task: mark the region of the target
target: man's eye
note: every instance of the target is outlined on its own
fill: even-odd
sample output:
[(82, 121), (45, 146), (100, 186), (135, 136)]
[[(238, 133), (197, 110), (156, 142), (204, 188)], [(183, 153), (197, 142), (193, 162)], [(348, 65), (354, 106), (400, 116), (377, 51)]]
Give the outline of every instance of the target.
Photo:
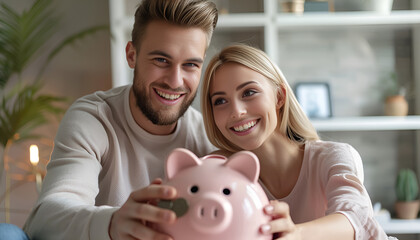
[(243, 97), (248, 97), (253, 95), (258, 92), (255, 92), (257, 91), (252, 90), (247, 90), (243, 93)]
[(219, 98), (215, 100), (213, 105), (215, 106), (223, 104), (227, 101), (226, 100), (222, 98)]
[(154, 60), (158, 62), (166, 63), (168, 61), (166, 59), (162, 58), (155, 58)]
[(197, 64), (193, 63), (187, 63), (183, 65), (186, 65), (184, 66), (191, 67), (199, 67)]

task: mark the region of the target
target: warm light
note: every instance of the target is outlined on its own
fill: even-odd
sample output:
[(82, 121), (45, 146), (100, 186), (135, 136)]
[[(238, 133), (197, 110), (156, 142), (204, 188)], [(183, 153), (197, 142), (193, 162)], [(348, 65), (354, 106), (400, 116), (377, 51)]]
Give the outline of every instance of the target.
[(36, 145), (31, 145), (30, 148), (30, 161), (32, 164), (32, 165), (36, 166), (38, 164), (39, 160), (39, 153), (38, 146)]

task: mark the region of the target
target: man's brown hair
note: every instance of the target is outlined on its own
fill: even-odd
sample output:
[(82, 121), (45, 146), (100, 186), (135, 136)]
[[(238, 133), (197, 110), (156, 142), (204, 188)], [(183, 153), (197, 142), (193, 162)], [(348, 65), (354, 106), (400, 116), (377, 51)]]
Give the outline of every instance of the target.
[(139, 49), (147, 26), (151, 21), (160, 20), (180, 26), (191, 27), (197, 27), (201, 29), (206, 33), (207, 39), (207, 46), (209, 46), (212, 35), (218, 19), (218, 14), (216, 6), (213, 2), (206, 0), (143, 0), (137, 9), (135, 15), (135, 21), (132, 33), (132, 42), (136, 49)]

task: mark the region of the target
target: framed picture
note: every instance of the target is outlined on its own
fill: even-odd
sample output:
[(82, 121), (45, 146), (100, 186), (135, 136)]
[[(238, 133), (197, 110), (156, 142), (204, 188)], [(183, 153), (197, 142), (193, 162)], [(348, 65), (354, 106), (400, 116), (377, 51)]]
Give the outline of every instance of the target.
[(332, 117), (332, 112), (330, 92), (329, 84), (325, 82), (300, 82), (295, 85), (295, 93), (298, 101), (306, 114), (309, 118), (327, 118)]

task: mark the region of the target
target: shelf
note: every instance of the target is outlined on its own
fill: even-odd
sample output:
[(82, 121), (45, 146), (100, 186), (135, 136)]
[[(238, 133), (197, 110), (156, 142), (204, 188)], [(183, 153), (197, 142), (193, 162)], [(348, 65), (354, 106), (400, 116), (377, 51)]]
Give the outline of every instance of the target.
[(420, 234), (420, 219), (407, 220), (399, 219), (390, 219), (392, 220), (383, 221), (379, 221), (378, 219), (378, 222), (387, 234)]
[(311, 121), (316, 129), (319, 131), (372, 131), (395, 130), (420, 130), (420, 116), (391, 117), (385, 116), (376, 116), (374, 117), (358, 117), (336, 118), (332, 118), (323, 120), (313, 119)]
[[(420, 10), (400, 10), (398, 11), (392, 11), (391, 14), (382, 14), (374, 12), (365, 11), (343, 12), (328, 12), (322, 13), (318, 12), (298, 14), (288, 13), (280, 13), (276, 15), (274, 23), (278, 29), (282, 29), (299, 30), (299, 28), (312, 27), (329, 27), (352, 26), (361, 26), (402, 25), (408, 25), (408, 26), (420, 24)], [(217, 28), (221, 29), (226, 28), (261, 27), (269, 25), (271, 20), (265, 13), (246, 13), (242, 14), (230, 14), (220, 15)]]
[[(224, 14), (219, 16), (217, 24), (216, 31), (221, 30), (227, 29), (242, 28), (247, 28), (264, 27), (270, 24), (270, 19), (265, 14), (261, 13), (237, 13), (233, 14)], [(133, 27), (134, 21), (134, 17), (126, 17), (118, 22), (118, 23), (122, 24), (125, 28), (129, 29)]]
[(360, 26), (403, 25), (415, 25), (420, 24), (420, 11), (414, 10), (406, 10), (404, 11), (394, 11), (389, 14), (382, 14), (368, 11), (352, 12), (339, 12), (317, 13), (305, 13), (301, 15), (289, 14), (279, 14), (276, 18), (276, 25), (278, 29), (290, 29), (297, 30), (301, 27), (323, 27)]
[[(398, 11), (392, 11), (391, 14), (383, 14), (366, 11), (342, 12), (328, 12), (322, 13), (318, 12), (304, 13), (299, 15), (291, 13), (280, 13), (275, 16), (274, 21), (268, 14), (262, 13), (244, 13), (224, 14), (220, 15), (216, 29), (218, 31), (237, 29), (256, 28), (262, 28), (274, 25), (279, 30), (299, 30), (303, 28), (317, 28), (340, 27), (345, 26), (349, 27), (366, 26), (394, 26), (398, 27), (405, 26), (420, 25), (420, 10), (400, 10)], [(131, 29), (134, 22), (134, 18), (130, 16), (122, 19), (115, 19), (117, 25), (122, 26), (127, 29)]]
[(220, 15), (218, 21), (217, 25), (216, 30), (222, 29), (241, 28), (259, 27), (263, 27), (269, 24), (270, 19), (264, 14), (262, 13), (245, 13), (241, 14), (240, 13), (236, 14), (228, 14)]

